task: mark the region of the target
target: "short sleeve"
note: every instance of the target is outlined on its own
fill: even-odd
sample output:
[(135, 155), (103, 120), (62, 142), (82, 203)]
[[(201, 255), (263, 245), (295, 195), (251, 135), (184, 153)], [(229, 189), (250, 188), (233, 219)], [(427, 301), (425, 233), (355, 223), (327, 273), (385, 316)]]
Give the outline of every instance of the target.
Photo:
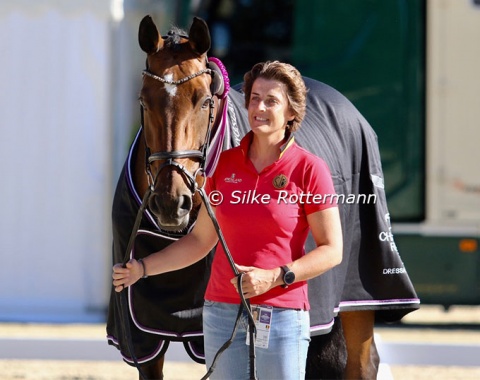
[(337, 207), (338, 199), (335, 190), (330, 170), (326, 162), (316, 156), (315, 158), (306, 169), (304, 179), (305, 193), (310, 195), (305, 200), (304, 207), (306, 215), (332, 207)]

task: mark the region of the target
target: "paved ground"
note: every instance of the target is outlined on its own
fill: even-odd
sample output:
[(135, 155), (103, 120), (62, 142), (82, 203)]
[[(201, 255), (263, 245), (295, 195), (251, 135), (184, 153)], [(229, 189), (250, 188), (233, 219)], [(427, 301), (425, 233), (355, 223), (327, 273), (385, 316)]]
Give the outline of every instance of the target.
[[(474, 307), (453, 307), (447, 312), (440, 306), (422, 306), (420, 310), (406, 316), (400, 326), (380, 327), (375, 328), (382, 340), (388, 342), (399, 342), (445, 344), (451, 345), (452, 356), (458, 350), (457, 345), (467, 344), (480, 345), (480, 306)], [(440, 365), (428, 366), (402, 365), (391, 365), (390, 370), (394, 379), (431, 380), (461, 380), (480, 379), (480, 355), (472, 360), (478, 364), (474, 366), (465, 367), (455, 366), (444, 366)]]
[[(420, 344), (423, 350), (431, 350), (423, 343), (432, 343), (432, 354), (437, 345), (450, 345), (452, 358), (461, 345), (480, 345), (480, 307), (456, 307), (445, 313), (442, 308), (433, 306), (423, 306), (420, 310), (407, 316), (401, 325), (385, 326), (377, 326), (376, 331), (380, 340), (385, 343), (394, 342)], [(9, 359), (7, 354), (0, 358), (0, 380), (132, 380), (137, 378), (136, 370), (123, 363), (120, 359), (103, 361)], [(104, 340), (105, 328), (100, 324), (78, 325), (61, 325), (0, 323), (0, 345), (4, 345), (3, 352), (8, 352), (6, 344), (25, 339), (62, 339), (66, 341), (82, 339), (87, 340)], [(480, 379), (480, 355), (478, 359), (478, 365), (466, 367), (441, 365), (441, 359), (429, 356), (436, 365), (422, 365), (394, 364), (382, 369), (382, 379), (444, 380), (457, 379)], [(190, 361), (182, 362), (166, 360), (165, 379), (181, 380), (186, 379), (199, 379), (205, 374), (205, 368)], [(24, 357), (32, 357), (26, 348)]]

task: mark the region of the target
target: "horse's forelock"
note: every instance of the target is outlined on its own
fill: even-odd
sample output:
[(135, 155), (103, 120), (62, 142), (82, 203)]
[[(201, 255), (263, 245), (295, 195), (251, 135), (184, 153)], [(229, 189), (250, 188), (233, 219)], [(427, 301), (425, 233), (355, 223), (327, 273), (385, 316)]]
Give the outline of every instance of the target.
[(170, 29), (165, 38), (164, 42), (164, 46), (171, 48), (173, 48), (179, 44), (180, 44), (182, 38), (188, 38), (188, 33), (182, 29), (174, 26)]

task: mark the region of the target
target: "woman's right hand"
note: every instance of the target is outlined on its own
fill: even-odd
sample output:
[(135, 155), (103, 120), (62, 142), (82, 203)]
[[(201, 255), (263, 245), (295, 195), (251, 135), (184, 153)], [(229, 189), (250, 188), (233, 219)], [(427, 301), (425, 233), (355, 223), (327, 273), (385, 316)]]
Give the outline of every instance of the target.
[(121, 264), (117, 264), (113, 266), (113, 272), (112, 276), (113, 280), (113, 284), (116, 292), (121, 292), (124, 288), (132, 285), (138, 281), (143, 275), (143, 265), (133, 258), (126, 264), (126, 268)]

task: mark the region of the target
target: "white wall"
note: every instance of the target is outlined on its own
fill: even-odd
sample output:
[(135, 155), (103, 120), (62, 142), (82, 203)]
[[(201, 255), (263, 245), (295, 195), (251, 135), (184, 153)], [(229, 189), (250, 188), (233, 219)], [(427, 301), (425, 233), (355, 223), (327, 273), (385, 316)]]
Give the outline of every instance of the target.
[[(145, 0), (135, 7), (135, 1), (109, 0), (57, 1), (16, 0), (0, 2), (0, 219), (0, 321), (103, 321), (108, 300), (111, 268), (111, 204), (113, 188), (125, 154), (138, 111), (136, 99), (141, 77), (140, 73), (145, 57), (135, 42), (138, 24), (150, 2)], [(164, 14), (166, 7), (157, 0), (149, 9)]]
[(0, 246), (2, 261), (0, 268), (0, 319), (45, 320), (70, 318), (103, 306), (106, 298), (105, 274), (108, 257), (108, 200), (110, 196), (110, 148), (109, 55), (104, 53), (109, 44), (108, 14), (99, 14), (86, 9), (68, 13), (54, 7), (37, 10), (12, 9), (2, 12), (0, 18), (1, 84), (0, 175), (2, 179), (1, 194)]

